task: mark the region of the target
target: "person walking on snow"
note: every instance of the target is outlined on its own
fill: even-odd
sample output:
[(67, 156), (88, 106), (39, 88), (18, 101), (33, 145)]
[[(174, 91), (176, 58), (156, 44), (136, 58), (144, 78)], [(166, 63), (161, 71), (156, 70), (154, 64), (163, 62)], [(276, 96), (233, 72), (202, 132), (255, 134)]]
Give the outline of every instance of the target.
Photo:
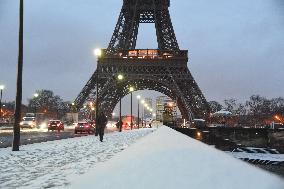
[(101, 143), (103, 141), (104, 131), (108, 120), (107, 119), (107, 118), (103, 112), (100, 112), (100, 113), (97, 120), (97, 121), (96, 131), (99, 135)]

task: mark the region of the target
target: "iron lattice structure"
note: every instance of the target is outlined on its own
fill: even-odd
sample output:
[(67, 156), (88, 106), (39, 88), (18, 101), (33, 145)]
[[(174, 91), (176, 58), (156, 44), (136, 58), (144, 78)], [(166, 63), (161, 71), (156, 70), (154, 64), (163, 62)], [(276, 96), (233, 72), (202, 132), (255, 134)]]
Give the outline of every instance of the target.
[[(89, 101), (94, 101), (98, 96), (99, 107), (104, 110), (106, 114), (110, 115), (121, 98), (129, 93), (129, 87), (132, 86), (137, 90), (143, 90), (147, 89), (157, 91), (177, 100), (177, 103), (183, 117), (189, 120), (193, 118), (203, 118), (207, 116), (209, 112), (209, 107), (207, 102), (197, 84), (191, 74), (187, 66), (188, 58), (188, 51), (179, 49), (178, 43), (176, 39), (169, 12), (170, 0), (124, 0), (120, 15), (110, 42), (107, 49), (103, 50), (102, 54), (98, 59), (97, 69), (93, 74), (78, 96), (75, 101), (77, 108), (80, 108)], [(135, 49), (137, 39), (139, 23), (154, 23), (155, 25), (158, 45), (158, 49)], [(124, 74), (124, 80), (118, 82), (117, 78), (118, 74)]]

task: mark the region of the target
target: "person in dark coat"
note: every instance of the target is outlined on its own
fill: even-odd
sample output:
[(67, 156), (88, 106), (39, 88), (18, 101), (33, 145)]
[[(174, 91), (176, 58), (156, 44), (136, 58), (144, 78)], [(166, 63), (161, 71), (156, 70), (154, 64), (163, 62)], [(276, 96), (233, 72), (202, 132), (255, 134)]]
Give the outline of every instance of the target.
[(123, 123), (120, 119), (116, 124), (117, 129), (120, 129), (122, 127)]
[(100, 113), (97, 120), (96, 131), (99, 135), (101, 143), (103, 141), (104, 131), (108, 120), (107, 119), (107, 118), (103, 112), (100, 112)]

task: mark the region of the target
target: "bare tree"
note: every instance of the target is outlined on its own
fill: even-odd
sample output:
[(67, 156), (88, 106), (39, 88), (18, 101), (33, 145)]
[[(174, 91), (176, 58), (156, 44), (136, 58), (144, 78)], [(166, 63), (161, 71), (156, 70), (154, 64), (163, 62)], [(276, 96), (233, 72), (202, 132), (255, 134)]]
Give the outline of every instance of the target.
[(18, 62), (17, 82), (16, 102), (15, 105), (15, 119), (13, 131), (14, 135), (13, 138), (12, 151), (19, 151), (20, 141), (20, 124), (21, 113), (22, 95), (22, 82), (23, 62), (23, 23), (24, 7), (23, 0), (20, 0), (19, 13), (19, 43)]
[(209, 102), (210, 109), (212, 113), (219, 111), (222, 109), (222, 105), (216, 101), (209, 101), (208, 104)]
[(270, 100), (271, 104), (270, 102), (270, 108), (272, 113), (275, 114), (283, 114), (284, 116), (284, 98), (280, 97), (276, 98), (274, 98)]
[(271, 114), (271, 101), (267, 99), (266, 98), (259, 95), (252, 95), (250, 98), (250, 100), (246, 102), (246, 106), (249, 108), (251, 116), (252, 115), (267, 115)]
[(29, 110), (37, 109), (39, 112), (43, 112), (43, 110), (45, 110), (49, 112), (56, 112), (57, 116), (58, 119), (62, 118), (69, 110), (69, 106), (67, 105), (71, 103), (63, 102), (63, 100), (58, 95), (54, 95), (53, 91), (49, 90), (39, 90), (41, 91), (36, 91), (38, 95), (38, 97), (30, 99), (28, 99), (29, 102), (28, 106)]
[(225, 109), (233, 113), (236, 113), (234, 112), (237, 108), (237, 100), (233, 98), (229, 98), (231, 99), (225, 99), (224, 101), (225, 105)]

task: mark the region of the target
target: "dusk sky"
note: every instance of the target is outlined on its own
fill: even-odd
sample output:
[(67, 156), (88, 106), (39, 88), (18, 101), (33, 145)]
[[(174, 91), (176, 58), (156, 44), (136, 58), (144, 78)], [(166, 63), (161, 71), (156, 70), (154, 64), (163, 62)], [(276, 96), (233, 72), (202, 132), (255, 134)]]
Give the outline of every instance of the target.
[[(227, 98), (235, 98), (242, 102), (254, 94), (259, 94), (268, 98), (283, 96), (284, 92), (284, 0), (171, 0), (170, 12), (175, 32), (181, 49), (189, 50), (190, 59), (188, 66), (191, 72), (208, 101), (215, 100), (221, 102)], [(113, 32), (123, 1), (118, 0), (25, 0), (24, 49), (23, 98), (23, 102), (27, 104), (27, 99), (31, 97), (36, 90), (43, 89), (53, 90), (56, 95), (60, 95), (65, 101), (74, 100), (86, 83), (96, 68), (96, 60), (93, 54), (93, 48), (106, 48)], [(0, 83), (6, 86), (3, 97), (3, 101), (14, 101), (16, 92), (16, 75), (18, 46), (18, 8), (19, 0), (0, 0)], [(154, 24), (141, 24), (138, 37), (137, 48), (157, 48)], [(144, 91), (143, 96), (151, 96)]]

